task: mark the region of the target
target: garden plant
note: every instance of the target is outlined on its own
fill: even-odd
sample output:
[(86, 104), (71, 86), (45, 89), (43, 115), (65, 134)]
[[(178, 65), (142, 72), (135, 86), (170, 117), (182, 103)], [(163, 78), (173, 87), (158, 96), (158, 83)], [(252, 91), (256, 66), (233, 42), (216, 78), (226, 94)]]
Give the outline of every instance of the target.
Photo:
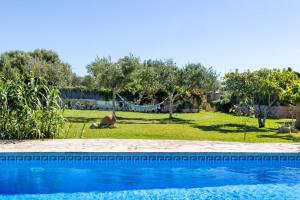
[(64, 121), (62, 110), (60, 107), (61, 103), (60, 95), (58, 90), (49, 88), (46, 83), (42, 78), (36, 78), (29, 76), (20, 76), (14, 80), (7, 80), (2, 75), (0, 79), (0, 139), (29, 139), (52, 138), (60, 133), (63, 127)]

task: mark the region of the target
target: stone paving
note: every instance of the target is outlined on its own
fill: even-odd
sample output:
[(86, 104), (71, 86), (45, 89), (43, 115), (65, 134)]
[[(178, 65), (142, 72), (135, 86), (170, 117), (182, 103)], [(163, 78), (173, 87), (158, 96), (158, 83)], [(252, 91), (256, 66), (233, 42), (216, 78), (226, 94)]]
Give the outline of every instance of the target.
[(300, 143), (250, 143), (228, 142), (200, 141), (172, 140), (141, 140), (135, 139), (54, 139), (52, 140), (37, 140), (15, 141), (0, 141), (0, 152), (249, 152), (276, 153), (300, 153)]

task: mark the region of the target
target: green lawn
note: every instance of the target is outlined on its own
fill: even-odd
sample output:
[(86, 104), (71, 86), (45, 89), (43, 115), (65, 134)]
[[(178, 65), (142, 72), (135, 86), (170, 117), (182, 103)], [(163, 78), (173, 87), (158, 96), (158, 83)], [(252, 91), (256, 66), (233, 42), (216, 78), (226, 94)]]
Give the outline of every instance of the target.
[(93, 121), (100, 121), (100, 119), (106, 115), (112, 113), (109, 111), (65, 110), (64, 114), (68, 121), (66, 124), (65, 133), (62, 133), (58, 138), (116, 138), (139, 139), (165, 139), (188, 140), (232, 141), (244, 141), (245, 122), (247, 122), (246, 127), (247, 133), (245, 142), (292, 142), (299, 141), (298, 134), (278, 134), (275, 129), (285, 120), (275, 120), (271, 119), (267, 120), (267, 128), (263, 129), (257, 128), (257, 120), (253, 118), (247, 118), (235, 116), (228, 114), (213, 112), (189, 113), (175, 114), (175, 119), (170, 121), (167, 114), (155, 114), (128, 112), (117, 112), (117, 116), (118, 120), (117, 124), (117, 128), (99, 129), (94, 129), (88, 128)]

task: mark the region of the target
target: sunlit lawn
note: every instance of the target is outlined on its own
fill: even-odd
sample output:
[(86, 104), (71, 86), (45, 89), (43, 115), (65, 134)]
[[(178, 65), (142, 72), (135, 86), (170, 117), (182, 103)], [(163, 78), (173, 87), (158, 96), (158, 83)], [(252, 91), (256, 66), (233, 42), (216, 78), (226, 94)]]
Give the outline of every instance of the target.
[(98, 111), (76, 110), (67, 110), (63, 113), (69, 122), (66, 123), (65, 133), (62, 133), (58, 138), (115, 138), (138, 139), (165, 139), (188, 140), (233, 141), (238, 141), (243, 142), (245, 130), (247, 131), (245, 142), (295, 142), (298, 138), (298, 134), (278, 134), (276, 130), (284, 120), (277, 120), (271, 119), (267, 120), (267, 127), (263, 129), (257, 128), (257, 120), (253, 118), (247, 118), (235, 116), (228, 114), (213, 112), (189, 113), (179, 113), (174, 115), (175, 119), (170, 121), (167, 114), (160, 114), (128, 112), (117, 112), (117, 116), (118, 120), (117, 124), (117, 128), (99, 129), (90, 129), (91, 122), (98, 121), (107, 114), (111, 114), (111, 111)]

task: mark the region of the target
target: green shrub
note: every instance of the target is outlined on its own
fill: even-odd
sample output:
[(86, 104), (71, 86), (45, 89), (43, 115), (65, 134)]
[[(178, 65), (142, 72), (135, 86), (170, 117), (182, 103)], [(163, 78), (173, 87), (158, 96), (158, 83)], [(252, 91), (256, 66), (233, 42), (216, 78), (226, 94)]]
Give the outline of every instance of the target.
[(211, 102), (212, 105), (215, 106), (215, 107), (217, 111), (226, 112), (226, 113), (229, 112), (230, 109), (232, 105), (231, 106), (231, 101), (229, 99), (225, 98), (223, 99), (218, 99)]
[(50, 138), (58, 134), (62, 129), (64, 120), (60, 106), (61, 101), (59, 91), (55, 89), (49, 89), (44, 80), (39, 78), (21, 77), (13, 81), (0, 77), (0, 139), (27, 139)]

